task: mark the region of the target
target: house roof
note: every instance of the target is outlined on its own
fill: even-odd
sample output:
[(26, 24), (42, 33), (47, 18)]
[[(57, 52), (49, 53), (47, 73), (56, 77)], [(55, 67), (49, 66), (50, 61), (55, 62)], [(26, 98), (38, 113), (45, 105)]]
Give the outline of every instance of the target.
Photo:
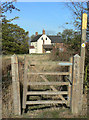
[[(63, 42), (60, 36), (48, 35), (47, 36), (51, 41), (53, 43), (63, 43)], [(32, 42), (36, 42), (42, 35), (43, 34), (39, 35), (38, 35), (34, 37), (31, 41)]]
[(31, 42), (35, 42), (43, 35), (41, 34), (42, 35), (38, 35), (34, 37), (31, 41)]
[(52, 36), (48, 35), (49, 39), (51, 39), (52, 43), (63, 43), (63, 42), (60, 36)]

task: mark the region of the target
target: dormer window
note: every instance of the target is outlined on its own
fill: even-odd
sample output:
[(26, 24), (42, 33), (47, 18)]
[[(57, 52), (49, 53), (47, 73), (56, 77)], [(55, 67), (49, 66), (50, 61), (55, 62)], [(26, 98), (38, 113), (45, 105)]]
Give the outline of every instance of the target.
[(43, 37), (40, 39), (43, 40)]
[(46, 39), (47, 41), (47, 38)]

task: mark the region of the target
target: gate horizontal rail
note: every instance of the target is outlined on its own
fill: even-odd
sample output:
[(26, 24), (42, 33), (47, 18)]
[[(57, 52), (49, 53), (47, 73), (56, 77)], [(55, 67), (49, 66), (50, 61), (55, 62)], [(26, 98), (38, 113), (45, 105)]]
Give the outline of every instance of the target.
[(42, 66), (47, 65), (51, 65), (52, 67), (52, 65), (65, 66), (69, 66), (74, 65), (70, 62), (66, 62), (68, 61), (62, 62), (51, 62), (53, 61), (49, 62), (47, 61), (45, 62), (41, 61), (43, 62), (39, 62), (35, 61), (37, 62), (33, 61), (28, 65), (33, 66), (42, 65), (40, 66), (44, 65)]
[(71, 73), (67, 72), (42, 72), (38, 73), (34, 72), (36, 73), (30, 72), (29, 71), (28, 75), (69, 75)]
[(68, 91), (63, 91), (55, 92), (51, 91), (53, 92), (49, 91), (51, 92), (47, 91), (40, 92), (38, 91), (39, 92), (35, 91), (34, 92), (32, 91), (28, 92), (27, 91), (27, 95), (57, 95), (61, 94), (64, 95), (62, 94), (67, 95), (68, 93)]
[(69, 82), (28, 82), (28, 85), (69, 85)]
[(40, 101), (27, 101), (26, 103), (27, 105), (36, 104), (58, 104), (56, 103), (63, 104), (63, 103), (67, 104), (67, 103), (66, 99), (65, 101), (58, 100), (52, 101), (53, 100), (47, 101), (48, 100), (42, 101), (44, 100)]

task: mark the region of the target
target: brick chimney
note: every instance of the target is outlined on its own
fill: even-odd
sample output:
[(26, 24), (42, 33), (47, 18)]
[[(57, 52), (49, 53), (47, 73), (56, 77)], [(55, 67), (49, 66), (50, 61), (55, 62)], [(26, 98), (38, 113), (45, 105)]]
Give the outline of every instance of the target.
[(38, 32), (36, 32), (35, 34), (37, 37), (38, 33)]
[(45, 30), (43, 28), (43, 34), (45, 34)]

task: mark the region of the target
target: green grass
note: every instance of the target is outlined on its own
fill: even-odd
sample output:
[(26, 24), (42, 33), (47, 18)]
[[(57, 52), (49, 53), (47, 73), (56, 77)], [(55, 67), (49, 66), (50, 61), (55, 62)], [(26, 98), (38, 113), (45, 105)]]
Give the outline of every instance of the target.
[(37, 118), (59, 118), (59, 111), (57, 110), (53, 111), (45, 111), (40, 114), (35, 117)]
[(62, 108), (58, 109), (52, 108), (54, 109), (51, 109), (40, 111), (40, 113), (38, 112), (39, 113), (35, 115), (35, 118), (61, 118), (65, 116), (62, 116), (62, 113), (68, 111), (69, 113), (69, 110), (67, 109)]

